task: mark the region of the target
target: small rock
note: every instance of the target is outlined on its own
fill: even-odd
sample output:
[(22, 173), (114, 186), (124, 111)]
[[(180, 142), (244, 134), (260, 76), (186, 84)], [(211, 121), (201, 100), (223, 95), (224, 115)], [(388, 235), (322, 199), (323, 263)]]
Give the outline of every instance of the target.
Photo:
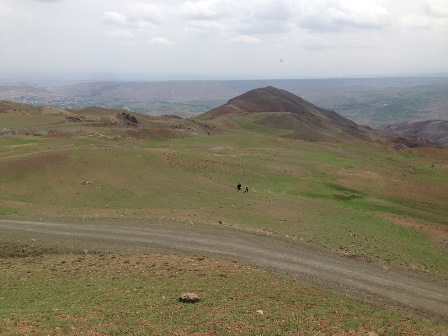
[(264, 315), (264, 311), (260, 309), (261, 310), (257, 310), (256, 313), (259, 315)]
[(180, 296), (179, 300), (180, 302), (189, 303), (194, 303), (200, 301), (200, 299), (198, 295), (194, 293), (184, 293)]

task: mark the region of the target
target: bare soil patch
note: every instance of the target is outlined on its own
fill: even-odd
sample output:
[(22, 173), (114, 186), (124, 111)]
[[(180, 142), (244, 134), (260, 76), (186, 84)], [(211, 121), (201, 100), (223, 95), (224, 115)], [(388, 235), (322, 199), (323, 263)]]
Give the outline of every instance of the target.
[(433, 223), (425, 221), (420, 219), (391, 214), (385, 213), (378, 213), (378, 216), (387, 220), (388, 220), (397, 225), (415, 230), (426, 234), (431, 237), (432, 240), (438, 244), (442, 245), (444, 247), (448, 247), (448, 226), (441, 224)]
[(18, 158), (0, 166), (0, 176), (4, 176), (17, 173), (26, 173), (35, 172), (45, 167), (52, 166), (57, 166), (62, 164), (70, 159), (70, 156), (66, 153), (61, 152), (59, 153), (45, 153), (37, 155), (33, 155), (28, 157)]

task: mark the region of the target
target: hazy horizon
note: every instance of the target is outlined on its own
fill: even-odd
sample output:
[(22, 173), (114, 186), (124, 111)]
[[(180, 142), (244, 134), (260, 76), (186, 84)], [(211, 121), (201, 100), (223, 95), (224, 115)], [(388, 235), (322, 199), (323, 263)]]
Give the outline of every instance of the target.
[(433, 73), (411, 74), (362, 74), (350, 76), (324, 77), (326, 76), (319, 77), (287, 78), (266, 78), (262, 77), (256, 78), (213, 77), (207, 78), (208, 77), (185, 76), (159, 77), (139, 76), (131, 74), (124, 74), (120, 76), (111, 76), (98, 74), (62, 73), (49, 74), (47, 73), (30, 73), (18, 74), (0, 74), (0, 84), (6, 85), (9, 84), (33, 84), (37, 85), (65, 83), (88, 82), (143, 82), (176, 82), (227, 81), (267, 81), (322, 80), (377, 79), (392, 79), (441, 78), (448, 78), (448, 73)]

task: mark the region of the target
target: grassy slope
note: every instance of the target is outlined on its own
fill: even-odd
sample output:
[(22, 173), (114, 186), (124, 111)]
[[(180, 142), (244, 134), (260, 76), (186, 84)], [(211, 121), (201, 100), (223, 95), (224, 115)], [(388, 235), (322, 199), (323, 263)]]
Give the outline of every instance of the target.
[[(448, 185), (448, 159), (446, 151), (426, 149), (400, 151), (361, 143), (312, 143), (272, 137), (255, 133), (239, 133), (174, 140), (116, 141), (91, 138), (63, 139), (42, 139), (38, 141), (0, 139), (0, 182), (2, 189), (0, 197), (0, 215), (62, 217), (163, 217), (181, 221), (204, 223), (222, 222), (226, 225), (278, 234), (293, 239), (305, 240), (339, 252), (360, 256), (381, 263), (408, 268), (416, 268), (447, 276), (448, 272), (446, 243), (424, 231), (394, 224), (407, 219), (428, 225), (446, 225), (448, 221), (447, 197)], [(250, 187), (250, 194), (237, 193), (235, 186), (239, 182)]]
[[(218, 261), (195, 257), (148, 255), (121, 256), (117, 255), (80, 255), (71, 254), (10, 259), (0, 259), (0, 334), (5, 335), (156, 335), (221, 335), (228, 334), (251, 335), (365, 335), (370, 332), (379, 335), (446, 335), (446, 324), (423, 321), (371, 306), (256, 269), (230, 262)], [(202, 300), (195, 304), (182, 304), (177, 300), (182, 292), (195, 291)]]
[[(421, 227), (447, 227), (448, 156), (446, 151), (426, 149), (400, 151), (359, 143), (313, 143), (273, 137), (281, 132), (256, 125), (249, 120), (234, 120), (237, 126), (232, 134), (169, 140), (114, 140), (94, 137), (52, 138), (9, 136), (0, 138), (0, 216), (45, 217), (164, 218), (175, 221), (202, 224), (213, 223), (276, 234), (286, 239), (303, 240), (352, 256), (357, 256), (389, 266), (419, 269), (446, 276), (448, 272), (446, 229), (438, 235)], [(0, 333), (10, 335), (29, 333), (37, 335), (74, 333), (99, 335), (164, 333), (195, 334), (231, 333), (254, 334), (312, 334), (363, 335), (372, 330), (379, 334), (434, 335), (446, 334), (447, 326), (410, 319), (389, 311), (377, 309), (260, 271), (224, 262), (168, 256), (104, 256), (47, 255), (39, 257), (0, 259)], [(44, 115), (32, 120), (11, 116), (6, 127), (30, 127), (53, 124), (54, 120)], [(197, 291), (204, 300), (200, 305), (179, 305), (175, 300), (182, 291)], [(249, 185), (249, 194), (235, 192), (237, 182)], [(27, 254), (29, 246), (17, 249), (13, 246), (12, 254)], [(113, 130), (92, 128), (92, 132), (114, 134)], [(73, 125), (82, 134), (88, 133), (84, 126)], [(256, 315), (258, 309), (264, 309), (265, 315)], [(9, 247), (2, 242), (2, 250)]]

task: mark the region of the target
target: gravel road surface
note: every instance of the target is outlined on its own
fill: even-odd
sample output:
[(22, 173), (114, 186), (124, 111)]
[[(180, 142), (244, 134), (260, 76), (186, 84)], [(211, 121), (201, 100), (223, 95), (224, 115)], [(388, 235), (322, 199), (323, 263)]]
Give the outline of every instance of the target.
[(448, 318), (448, 290), (444, 280), (436, 281), (432, 278), (416, 274), (384, 269), (376, 265), (354, 260), (313, 248), (305, 244), (290, 242), (279, 238), (221, 227), (207, 227), (156, 222), (152, 221), (135, 223), (124, 221), (109, 221), (105, 220), (92, 222), (76, 221), (67, 222), (25, 221), (2, 219), (0, 223), (0, 235), (9, 239), (20, 241), (27, 239), (44, 242), (49, 246), (77, 246), (83, 249), (111, 252), (121, 250), (148, 252), (170, 252), (194, 254), (228, 259), (287, 274), (301, 280), (384, 306), (391, 306), (425, 315), (444, 319)]

